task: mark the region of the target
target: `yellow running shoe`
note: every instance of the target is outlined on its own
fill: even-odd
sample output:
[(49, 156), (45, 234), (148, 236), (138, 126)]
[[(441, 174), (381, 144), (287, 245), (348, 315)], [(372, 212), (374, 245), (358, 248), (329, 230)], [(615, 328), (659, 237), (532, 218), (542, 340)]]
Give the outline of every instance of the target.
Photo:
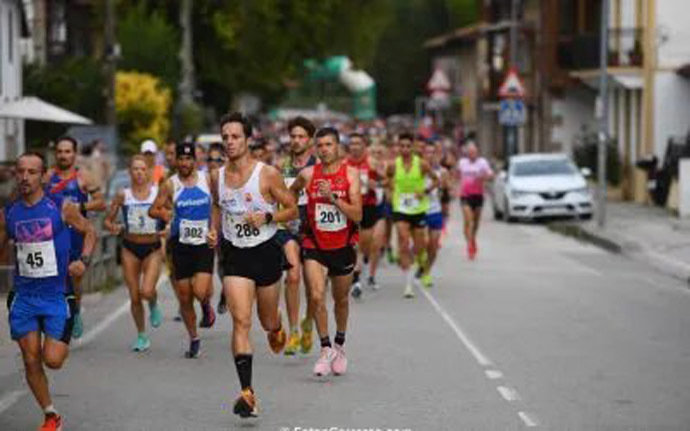
[(307, 354), (311, 351), (313, 344), (312, 336), (313, 328), (313, 323), (311, 318), (306, 317), (302, 319), (301, 324), (302, 334), (300, 342), (301, 346), (301, 353)]
[(300, 336), (299, 331), (295, 330), (290, 335), (284, 353), (287, 356), (295, 356), (300, 348)]
[(427, 289), (432, 287), (433, 285), (433, 281), (432, 277), (430, 273), (425, 273), (427, 274), (422, 275), (421, 280), (422, 285)]
[(267, 336), (270, 347), (273, 353), (277, 354), (281, 352), (285, 346), (287, 341), (287, 335), (282, 324), (282, 317), (279, 312), (278, 318), (280, 325), (279, 329), (275, 331), (271, 331), (267, 332)]

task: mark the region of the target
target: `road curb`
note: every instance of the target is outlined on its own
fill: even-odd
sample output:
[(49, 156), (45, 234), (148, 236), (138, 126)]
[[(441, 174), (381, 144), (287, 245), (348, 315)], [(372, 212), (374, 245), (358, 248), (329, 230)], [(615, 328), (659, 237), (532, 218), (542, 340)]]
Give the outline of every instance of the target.
[(562, 223), (551, 223), (547, 225), (549, 230), (567, 236), (590, 243), (613, 253), (622, 254), (624, 249), (622, 245), (616, 241), (585, 228), (582, 225), (573, 223)]

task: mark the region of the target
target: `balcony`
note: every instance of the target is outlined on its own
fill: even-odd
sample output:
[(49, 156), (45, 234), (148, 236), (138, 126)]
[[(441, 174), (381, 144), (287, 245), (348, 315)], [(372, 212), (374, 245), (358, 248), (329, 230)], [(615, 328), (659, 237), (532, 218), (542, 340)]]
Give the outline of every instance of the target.
[[(599, 68), (600, 48), (600, 36), (597, 32), (589, 34), (583, 34), (560, 36), (557, 49), (557, 59), (560, 69), (575, 71)], [(611, 28), (609, 32), (609, 44), (608, 67), (618, 67), (631, 68), (641, 67), (643, 63), (643, 30), (638, 28)]]

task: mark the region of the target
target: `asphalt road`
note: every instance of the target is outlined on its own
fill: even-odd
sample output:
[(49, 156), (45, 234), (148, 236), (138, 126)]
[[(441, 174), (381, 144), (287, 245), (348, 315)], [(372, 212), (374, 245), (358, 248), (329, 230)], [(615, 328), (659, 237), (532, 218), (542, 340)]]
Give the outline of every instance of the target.
[[(65, 418), (65, 430), (216, 430), (243, 429), (279, 431), (300, 429), (519, 430), (529, 428), (559, 430), (689, 430), (690, 426), (690, 295), (686, 286), (647, 267), (553, 233), (538, 225), (509, 225), (486, 220), (480, 233), (480, 249), (477, 261), (467, 261), (461, 244), (459, 220), (454, 219), (435, 270), (436, 285), (428, 291), (418, 290), (416, 299), (402, 299), (403, 277), (395, 267), (384, 264), (379, 279), (381, 291), (365, 293), (363, 300), (351, 305), (351, 324), (346, 345), (350, 366), (347, 376), (318, 379), (310, 374), (317, 352), (305, 357), (288, 358), (271, 354), (257, 321), (253, 334), (255, 347), (254, 384), (262, 406), (260, 418), (242, 421), (230, 412), (239, 388), (229, 348), (230, 323), (227, 314), (219, 318), (214, 328), (203, 332), (202, 356), (196, 360), (182, 358), (186, 343), (182, 324), (172, 321), (177, 307), (167, 282), (160, 287), (166, 322), (152, 333), (152, 350), (144, 355), (128, 351), (135, 334), (127, 306), (125, 289), (86, 299), (86, 342), (77, 343), (64, 369), (50, 374), (55, 404)], [(24, 382), (16, 345), (0, 342), (0, 430), (35, 430), (42, 417)]]

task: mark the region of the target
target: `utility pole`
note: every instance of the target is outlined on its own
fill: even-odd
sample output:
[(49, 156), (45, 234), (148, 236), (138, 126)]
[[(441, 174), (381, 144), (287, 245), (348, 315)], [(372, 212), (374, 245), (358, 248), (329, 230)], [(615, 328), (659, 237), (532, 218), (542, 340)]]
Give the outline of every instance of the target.
[[(519, 0), (511, 0), (511, 21), (509, 37), (510, 35), (510, 67), (518, 71), (518, 16)], [(514, 125), (506, 125), (504, 129), (505, 136), (504, 155), (506, 162), (512, 155), (517, 153), (518, 141), (518, 126)]]
[(182, 0), (180, 6), (179, 22), (182, 29), (182, 41), (179, 55), (181, 66), (181, 80), (179, 86), (179, 92), (180, 102), (182, 106), (192, 103), (194, 99), (195, 82), (193, 58), (193, 39), (191, 18), (192, 12), (192, 0)]
[(608, 92), (608, 30), (610, 10), (610, 4), (609, 0), (602, 0), (601, 26), (600, 35), (600, 62), (599, 103), (600, 113), (599, 111), (600, 127), (598, 146), (598, 165), (597, 222), (599, 227), (604, 228), (606, 221), (607, 181), (606, 165), (608, 138), (609, 137), (608, 124), (609, 99)]
[[(117, 127), (117, 122), (115, 104), (115, 83), (116, 65), (119, 54), (119, 47), (116, 40), (115, 29), (115, 23), (116, 19), (115, 10), (115, 0), (105, 0), (105, 58), (104, 67), (106, 86), (105, 92), (106, 94), (106, 108), (105, 110), (106, 124), (111, 127)], [(118, 148), (117, 154), (121, 153)]]

